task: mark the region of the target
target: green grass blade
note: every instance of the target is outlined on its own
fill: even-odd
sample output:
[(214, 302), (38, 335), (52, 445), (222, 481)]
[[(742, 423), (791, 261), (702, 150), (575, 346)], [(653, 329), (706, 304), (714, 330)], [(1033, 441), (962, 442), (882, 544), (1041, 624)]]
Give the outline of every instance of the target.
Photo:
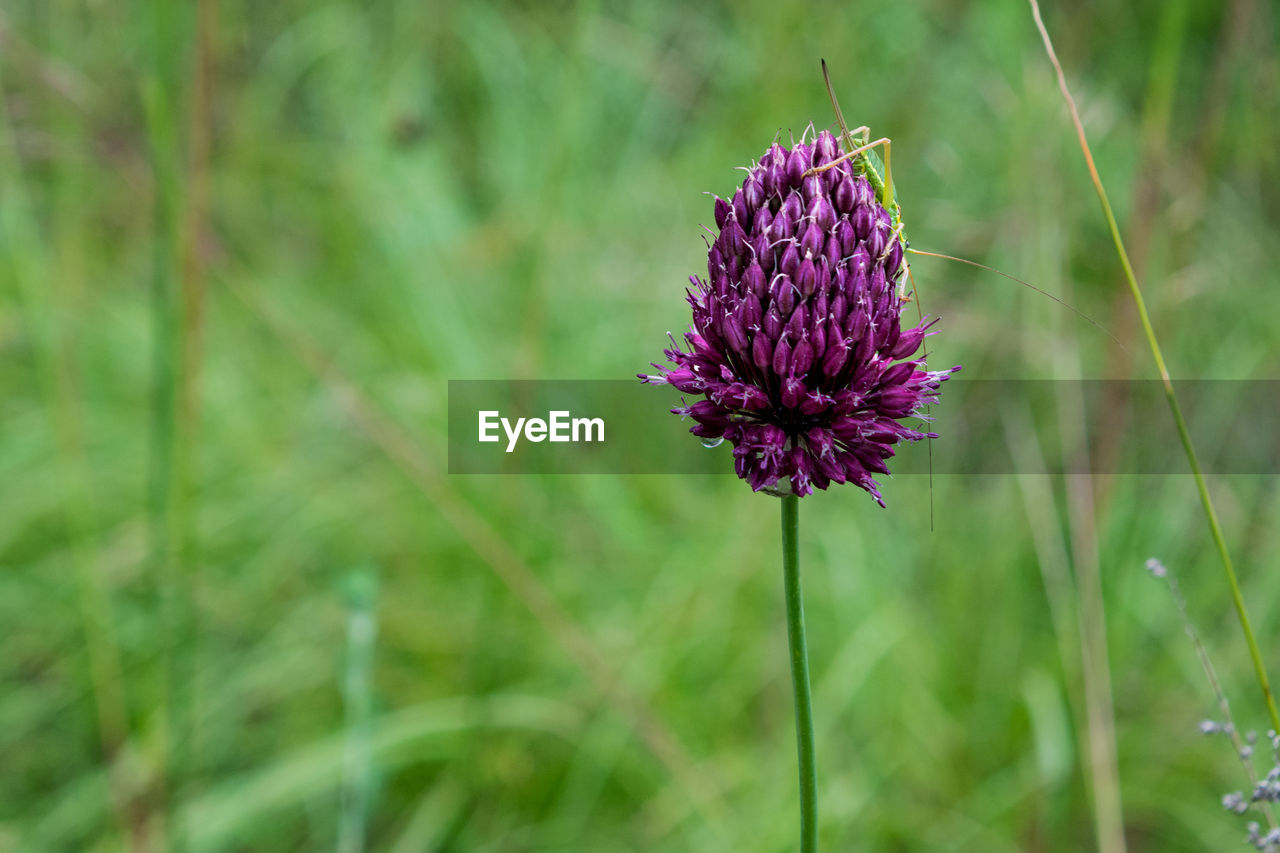
[(1250, 622), (1239, 584), (1218, 518), (1150, 319), (1143, 296), (1123, 241), (1116, 219), (1094, 161), (1076, 105), (1067, 85), (1063, 71), (1040, 13), (1037, 0), (1029, 0), (1035, 22), (1057, 76), (1059, 87), (1067, 104), (1088, 169), (1141, 322), (1142, 328), (1161, 378), (1165, 396), (1174, 419), (1180, 442), (1191, 469), (1216, 549), (1219, 555), (1273, 728), (1280, 732), (1280, 718), (1258, 644)]

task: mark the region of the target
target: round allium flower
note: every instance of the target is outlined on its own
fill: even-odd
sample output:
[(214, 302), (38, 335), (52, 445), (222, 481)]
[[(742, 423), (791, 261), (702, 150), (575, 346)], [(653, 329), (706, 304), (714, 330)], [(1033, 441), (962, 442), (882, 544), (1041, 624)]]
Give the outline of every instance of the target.
[(772, 145), (729, 201), (716, 197), (714, 217), (720, 233), (709, 249), (707, 280), (691, 276), (693, 325), (685, 336), (688, 352), (675, 342), (664, 353), (675, 367), (654, 364), (659, 374), (639, 376), (645, 382), (668, 385), (705, 398), (671, 411), (697, 421), (690, 432), (706, 439), (726, 439), (733, 444), (736, 473), (758, 491), (804, 496), (831, 483), (855, 482), (884, 506), (873, 473), (890, 473), (886, 463), (898, 441), (937, 437), (900, 423), (936, 401), (940, 384), (959, 368), (928, 373), (923, 358), (915, 358), (931, 322), (902, 330), (899, 284), (905, 273), (903, 238), (870, 184), (848, 160), (818, 173), (814, 171), (841, 156), (835, 137), (824, 130), (812, 144)]

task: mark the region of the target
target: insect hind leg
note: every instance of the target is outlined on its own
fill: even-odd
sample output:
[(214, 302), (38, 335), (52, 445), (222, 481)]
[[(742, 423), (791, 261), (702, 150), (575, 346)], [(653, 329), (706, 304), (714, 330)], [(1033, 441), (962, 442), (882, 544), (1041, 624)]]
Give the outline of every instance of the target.
[(840, 164), (881, 145), (885, 146), (886, 158), (886, 167), (888, 162), (888, 155), (890, 139), (885, 137), (858, 147), (823, 165), (811, 168), (804, 173), (805, 177), (823, 172), (835, 167)]
[(904, 236), (905, 223), (899, 220), (877, 261), (878, 262), (884, 261), (888, 256), (895, 242), (902, 242), (902, 265), (904, 273), (900, 275), (897, 285), (897, 294), (900, 302), (904, 303), (912, 301), (912, 297), (907, 294), (906, 285), (907, 279), (911, 277), (911, 288), (914, 295), (915, 286), (906, 257), (907, 246)]

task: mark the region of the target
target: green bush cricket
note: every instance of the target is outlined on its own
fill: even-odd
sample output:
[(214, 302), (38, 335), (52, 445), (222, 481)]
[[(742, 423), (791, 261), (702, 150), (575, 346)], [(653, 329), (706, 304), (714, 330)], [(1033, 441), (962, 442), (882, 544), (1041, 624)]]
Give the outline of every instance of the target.
[[(1062, 305), (1106, 334), (1123, 350), (1127, 350), (1117, 337), (1095, 320), (1060, 298), (1034, 285), (999, 270), (971, 260), (941, 253), (912, 249), (906, 235), (901, 209), (896, 198), (891, 169), (891, 141), (888, 136), (872, 140), (869, 126), (864, 125), (850, 130), (838, 102), (824, 58), (821, 63), (824, 81), (840, 133), (838, 140), (845, 153), (828, 163), (808, 170), (806, 176), (823, 172), (848, 161), (854, 173), (868, 180), (879, 204), (889, 213), (891, 233), (883, 251), (886, 256), (895, 241), (900, 241), (904, 259), (896, 283), (897, 295), (902, 302), (916, 302), (917, 316), (923, 323), (923, 313), (914, 279), (906, 257), (907, 253), (945, 259), (981, 268), (1010, 279), (1043, 295)], [(933, 528), (932, 441), (928, 443), (929, 453), (930, 507), (930, 527)], [(927, 344), (922, 343), (922, 357), (928, 359)], [(883, 147), (883, 161), (876, 153), (875, 149)], [(906, 287), (910, 280), (910, 295)]]
[[(890, 215), (892, 232), (890, 240), (886, 241), (886, 253), (894, 240), (901, 240), (904, 256), (903, 271), (897, 283), (898, 296), (903, 302), (916, 301), (918, 315), (922, 317), (917, 288), (905, 257), (907, 253), (944, 259), (977, 267), (1012, 280), (1055, 301), (1106, 334), (1124, 350), (1123, 344), (1108, 330), (1095, 320), (1055, 295), (1014, 276), (989, 266), (968, 259), (936, 252), (913, 249), (905, 234), (905, 227), (895, 193), (891, 169), (891, 139), (885, 136), (871, 141), (870, 127), (864, 125), (850, 130), (844, 118), (831, 82), (827, 65), (824, 58), (821, 62), (824, 81), (840, 132), (839, 140), (846, 149), (845, 153), (826, 165), (810, 169), (806, 174), (817, 174), (849, 160), (855, 173), (868, 181), (876, 195), (876, 199)], [(883, 161), (874, 151), (882, 146), (884, 150)], [(911, 294), (907, 293), (907, 281), (911, 282)], [(923, 353), (927, 359), (927, 347)]]

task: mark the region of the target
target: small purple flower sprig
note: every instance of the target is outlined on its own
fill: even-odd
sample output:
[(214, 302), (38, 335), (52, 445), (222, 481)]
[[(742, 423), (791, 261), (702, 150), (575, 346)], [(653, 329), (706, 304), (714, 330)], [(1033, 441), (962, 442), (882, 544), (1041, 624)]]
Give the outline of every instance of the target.
[(1248, 767), (1253, 789), (1248, 795), (1241, 791), (1235, 791), (1222, 796), (1221, 803), (1224, 809), (1234, 814), (1244, 815), (1252, 808), (1260, 809), (1265, 817), (1268, 825), (1265, 830), (1258, 821), (1250, 821), (1247, 825), (1247, 841), (1254, 848), (1265, 853), (1277, 853), (1280, 849), (1280, 827), (1276, 824), (1271, 807), (1280, 802), (1280, 737), (1273, 731), (1267, 731), (1267, 737), (1270, 743), (1273, 765), (1265, 776), (1258, 780), (1253, 772), (1251, 762), (1256, 735), (1250, 731), (1246, 736), (1247, 745), (1241, 749), (1238, 745), (1238, 737), (1234, 737), (1233, 724), (1206, 720), (1201, 722), (1199, 727), (1202, 734), (1228, 734), (1237, 745), (1237, 754)]
[(812, 144), (772, 145), (730, 200), (716, 198), (714, 216), (719, 232), (708, 253), (708, 279), (691, 276), (693, 288), (686, 293), (694, 318), (684, 349), (674, 340), (664, 354), (675, 367), (654, 364), (658, 374), (639, 376), (647, 383), (672, 385), (685, 394), (703, 394), (705, 399), (671, 410), (696, 421), (690, 432), (705, 439), (726, 439), (732, 442), (736, 473), (756, 491), (804, 496), (835, 483), (854, 482), (885, 506), (873, 474), (888, 474), (895, 443), (938, 437), (900, 423), (938, 401), (939, 386), (960, 367), (928, 373), (923, 357), (915, 358), (932, 322), (902, 330), (905, 238), (868, 180), (841, 152), (834, 136), (823, 130)]
[(1205, 719), (1198, 723), (1198, 733), (1207, 736), (1223, 735), (1228, 739), (1252, 786), (1252, 793), (1248, 795), (1241, 791), (1234, 791), (1222, 796), (1221, 805), (1226, 811), (1242, 816), (1252, 809), (1260, 811), (1266, 822), (1265, 832), (1260, 822), (1252, 821), (1247, 824), (1247, 842), (1257, 850), (1267, 853), (1280, 853), (1280, 826), (1274, 813), (1274, 805), (1280, 802), (1280, 734), (1273, 730), (1266, 732), (1273, 766), (1260, 779), (1254, 765), (1257, 737), (1255, 732), (1249, 731), (1242, 737), (1236, 726), (1229, 702), (1206, 649), (1190, 619), (1186, 602), (1176, 579), (1162, 561), (1154, 557), (1147, 560), (1145, 568), (1153, 577), (1165, 582), (1177, 609), (1185, 632), (1195, 648), (1203, 671), (1218, 702), (1222, 720)]

